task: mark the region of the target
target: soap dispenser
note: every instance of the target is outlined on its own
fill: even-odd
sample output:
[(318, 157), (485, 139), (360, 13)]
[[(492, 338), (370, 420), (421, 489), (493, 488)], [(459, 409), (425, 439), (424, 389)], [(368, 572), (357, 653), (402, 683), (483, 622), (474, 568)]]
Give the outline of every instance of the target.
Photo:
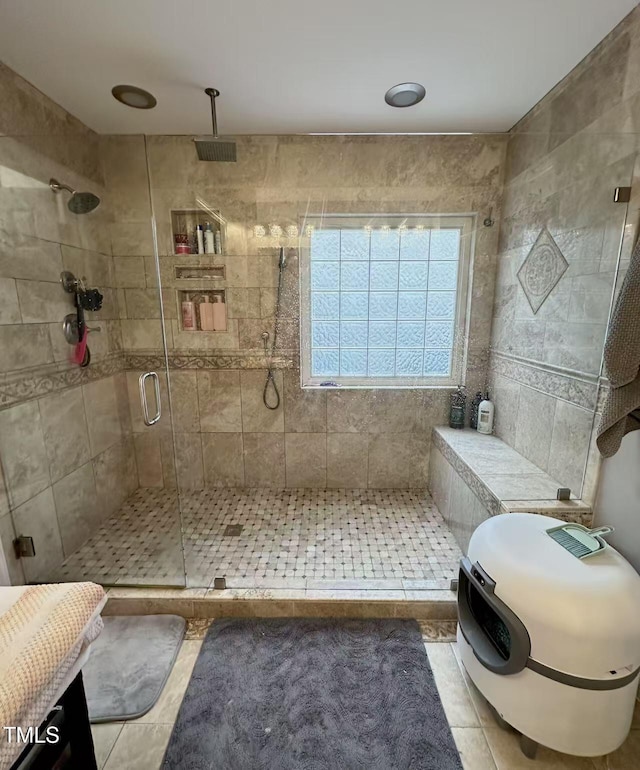
[(478, 417), (477, 432), (484, 434), (490, 434), (493, 432), (494, 412), (494, 404), (490, 401), (488, 392), (487, 392), (483, 401), (479, 404), (478, 411)]

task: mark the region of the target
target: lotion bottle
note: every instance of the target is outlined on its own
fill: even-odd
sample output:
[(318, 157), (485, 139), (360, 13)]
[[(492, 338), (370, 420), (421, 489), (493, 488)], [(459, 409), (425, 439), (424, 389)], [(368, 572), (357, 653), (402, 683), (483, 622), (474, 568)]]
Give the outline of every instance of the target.
[(181, 303), (182, 321), (182, 327), (184, 331), (196, 331), (196, 322), (194, 302), (186, 300)]
[(202, 225), (198, 224), (196, 227), (197, 247), (197, 254), (205, 254), (204, 243), (204, 233)]
[(199, 304), (200, 322), (200, 327), (202, 331), (214, 331), (215, 327), (214, 322), (214, 304), (210, 302), (209, 296), (205, 294), (204, 302)]
[(484, 400), (479, 404), (478, 411), (477, 432), (484, 434), (490, 434), (493, 432), (494, 412), (494, 404), (489, 399), (488, 393), (487, 393)]
[(222, 296), (218, 294), (214, 296), (213, 311), (213, 323), (215, 331), (226, 331), (227, 329), (226, 307)]

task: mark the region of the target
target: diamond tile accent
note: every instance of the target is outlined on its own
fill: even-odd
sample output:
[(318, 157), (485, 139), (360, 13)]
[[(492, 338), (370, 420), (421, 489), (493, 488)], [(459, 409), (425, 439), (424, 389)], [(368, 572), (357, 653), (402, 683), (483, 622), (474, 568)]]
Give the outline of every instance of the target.
[(541, 232), (519, 270), (517, 276), (534, 314), (536, 314), (568, 267), (568, 263), (546, 226)]

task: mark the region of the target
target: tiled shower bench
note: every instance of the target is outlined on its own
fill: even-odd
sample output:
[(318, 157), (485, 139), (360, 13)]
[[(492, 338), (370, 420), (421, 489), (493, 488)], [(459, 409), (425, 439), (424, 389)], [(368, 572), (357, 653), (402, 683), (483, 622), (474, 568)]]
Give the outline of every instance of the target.
[(438, 427), (433, 429), (428, 485), (435, 504), (449, 526), (462, 550), (466, 551), (473, 530), (488, 517), (507, 512), (534, 512), (549, 515), (559, 519), (590, 525), (592, 520), (592, 509), (580, 500), (575, 499), (560, 501), (556, 499), (557, 489), (562, 485), (496, 436), (482, 434), (470, 429), (459, 430), (446, 427)]

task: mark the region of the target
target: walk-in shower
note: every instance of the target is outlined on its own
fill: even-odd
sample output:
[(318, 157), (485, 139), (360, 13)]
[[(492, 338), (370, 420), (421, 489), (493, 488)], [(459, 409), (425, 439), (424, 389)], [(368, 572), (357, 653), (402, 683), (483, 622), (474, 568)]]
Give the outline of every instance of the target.
[(86, 214), (96, 209), (100, 203), (100, 198), (91, 192), (82, 192), (76, 191), (68, 185), (59, 182), (53, 178), (49, 182), (49, 186), (54, 193), (58, 193), (63, 190), (67, 191), (72, 194), (67, 203), (69, 210), (75, 214)]

